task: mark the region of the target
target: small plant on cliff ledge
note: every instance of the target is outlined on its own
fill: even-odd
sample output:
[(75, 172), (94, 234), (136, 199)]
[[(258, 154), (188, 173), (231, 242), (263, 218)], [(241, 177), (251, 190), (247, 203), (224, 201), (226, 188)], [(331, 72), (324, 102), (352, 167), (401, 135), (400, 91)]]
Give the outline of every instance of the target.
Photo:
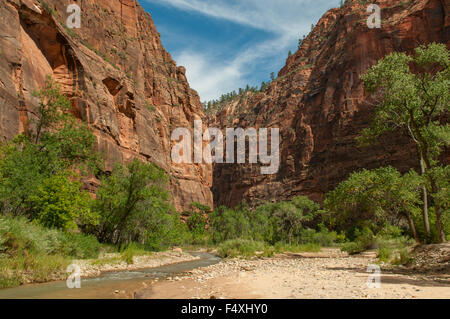
[(152, 105), (147, 101), (145, 101), (145, 106), (148, 111), (152, 112), (156, 111), (156, 107)]

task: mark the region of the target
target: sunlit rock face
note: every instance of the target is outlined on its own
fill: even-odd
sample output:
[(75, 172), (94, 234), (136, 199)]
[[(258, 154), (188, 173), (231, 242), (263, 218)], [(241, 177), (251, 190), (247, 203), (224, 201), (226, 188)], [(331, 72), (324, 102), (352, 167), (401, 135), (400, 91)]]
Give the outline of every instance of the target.
[[(180, 211), (187, 208), (191, 202), (199, 202), (209, 206), (213, 206), (211, 193), (212, 173), (211, 165), (195, 164), (174, 165), (170, 158), (171, 144), (170, 135), (173, 128), (180, 127), (190, 128), (195, 119), (204, 117), (198, 94), (188, 86), (184, 67), (178, 67), (163, 47), (151, 17), (133, 0), (81, 0), (77, 1), (61, 0), (2, 0), (0, 4), (0, 138), (7, 141), (23, 130), (32, 118), (38, 102), (31, 94), (43, 86), (47, 75), (51, 75), (71, 101), (73, 114), (79, 119), (88, 123), (97, 137), (97, 149), (106, 156), (106, 169), (110, 171), (115, 162), (125, 163), (135, 158), (155, 163), (167, 171), (170, 176), (170, 187), (175, 207)], [(77, 4), (81, 9), (81, 29), (68, 29), (66, 22), (69, 15), (66, 8), (70, 4)], [(98, 185), (98, 179), (92, 178), (86, 184), (93, 192)]]
[(264, 93), (248, 94), (241, 98), (231, 102), (223, 110), (209, 116), (209, 125), (223, 128), (232, 126), (251, 127), (279, 127), (281, 131), (281, 166), (278, 174), (263, 176), (258, 165), (215, 164), (213, 175), (213, 191), (215, 205), (236, 205), (244, 199), (253, 204), (262, 201), (276, 201), (289, 199), (297, 195), (306, 195), (315, 200), (323, 200), (323, 194), (333, 188), (353, 171), (364, 168), (370, 169), (391, 164), (404, 172), (417, 163), (414, 146), (403, 136), (395, 134), (385, 138), (381, 146), (364, 149), (358, 148), (355, 139), (363, 128), (367, 127), (373, 114), (374, 102), (364, 91), (361, 76), (381, 58), (394, 51), (411, 52), (419, 45), (434, 42), (446, 43), (449, 48), (450, 20), (449, 16), (450, 0), (426, 0), (404, 1), (392, 0), (372, 1), (381, 5), (382, 28), (369, 29), (367, 23), (367, 10), (368, 2), (353, 0), (348, 2), (343, 8), (330, 10), (323, 16), (295, 54), (289, 57), (277, 78)]
[[(47, 75), (51, 75), (72, 102), (72, 112), (79, 119), (88, 123), (97, 138), (97, 147), (106, 157), (106, 169), (110, 170), (115, 162), (126, 162), (134, 158), (155, 163), (167, 171), (171, 178), (170, 187), (175, 207), (182, 212), (194, 201), (213, 207), (212, 185), (215, 205), (234, 205), (245, 199), (253, 204), (263, 201), (278, 201), (302, 194), (320, 201), (325, 193), (357, 169), (392, 165), (403, 171), (416, 164), (415, 149), (403, 135), (388, 136), (380, 146), (362, 150), (357, 147), (355, 138), (368, 124), (373, 113), (374, 101), (364, 92), (360, 76), (381, 58), (394, 51), (412, 52), (417, 45), (434, 41), (449, 44), (449, 0), (416, 0), (412, 1), (382, 0), (374, 1), (382, 7), (382, 27), (369, 30), (366, 21), (369, 15), (365, 1), (350, 1), (342, 8), (328, 11), (299, 48), (288, 60), (276, 79), (264, 93), (250, 94), (229, 104), (220, 112), (205, 119), (198, 94), (189, 87), (183, 67), (178, 67), (163, 47), (151, 17), (133, 0), (2, 0), (0, 4), (0, 139), (8, 140), (25, 129), (32, 118), (38, 102), (31, 93), (43, 86)], [(195, 119), (203, 119), (204, 125), (222, 127), (277, 127), (281, 128), (280, 171), (273, 175), (261, 175), (260, 165), (218, 164), (213, 167), (207, 164), (174, 164), (170, 158), (172, 145), (170, 134), (177, 127), (192, 128)], [(77, 4), (81, 9), (81, 28), (69, 30), (66, 26), (68, 4)], [(98, 180), (92, 177), (85, 185), (93, 192), (98, 185)]]

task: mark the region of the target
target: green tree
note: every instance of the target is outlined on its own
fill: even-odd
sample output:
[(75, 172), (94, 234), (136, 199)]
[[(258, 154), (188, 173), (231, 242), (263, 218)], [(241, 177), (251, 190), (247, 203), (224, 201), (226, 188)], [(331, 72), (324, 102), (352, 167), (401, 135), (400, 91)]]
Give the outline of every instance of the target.
[[(80, 190), (79, 177), (75, 172), (87, 173), (86, 168), (98, 166), (99, 162), (92, 149), (95, 139), (91, 131), (84, 124), (80, 123), (68, 112), (70, 108), (70, 102), (60, 91), (59, 87), (48, 77), (45, 88), (34, 94), (40, 102), (24, 133), (19, 135), (11, 141), (2, 145), (0, 149), (0, 207), (3, 214), (22, 215), (39, 220), (49, 227), (75, 228), (74, 223), (83, 221), (95, 220), (95, 218), (77, 218), (87, 214), (78, 199), (84, 197), (84, 193)], [(52, 202), (48, 196), (45, 200), (38, 200), (38, 196), (47, 196), (44, 194), (52, 194), (63, 200), (74, 201), (73, 206), (59, 207), (54, 211), (55, 215), (50, 217)], [(50, 223), (55, 220), (55, 224)]]
[(266, 81), (262, 81), (260, 88), (259, 92), (260, 90), (260, 92), (264, 92), (268, 85), (264, 82)]
[[(450, 55), (444, 44), (433, 43), (427, 46), (421, 46), (416, 49), (414, 57), (403, 53), (393, 53), (383, 59), (369, 70), (362, 78), (368, 92), (382, 96), (377, 102), (374, 118), (370, 127), (364, 130), (359, 140), (361, 145), (371, 144), (381, 135), (388, 132), (401, 131), (407, 134), (416, 147), (422, 176), (427, 177), (429, 181), (429, 189), (423, 186), (423, 217), (425, 230), (428, 235), (430, 234), (429, 212), (429, 202), (428, 193), (430, 189), (432, 194), (439, 193), (439, 186), (434, 176), (427, 173), (438, 164), (438, 157), (441, 153), (445, 145), (449, 145), (450, 139), (450, 126), (445, 120), (448, 115), (450, 94)], [(439, 205), (435, 205), (436, 225), (440, 243), (446, 240), (442, 222), (442, 213)]]
[(420, 210), (421, 201), (418, 195), (423, 182), (421, 177), (413, 170), (409, 173), (403, 176), (395, 169), (391, 167), (386, 167), (373, 170), (365, 170), (351, 174), (348, 179), (339, 184), (334, 190), (326, 194), (324, 206), (331, 214), (329, 221), (331, 227), (348, 232), (346, 234), (351, 234), (355, 228), (363, 229), (369, 227), (376, 233), (382, 229), (387, 222), (393, 224), (397, 223), (399, 219), (403, 219), (407, 221), (412, 235), (418, 242), (419, 240), (414, 221), (414, 217)]
[(173, 208), (167, 203), (163, 205), (158, 205), (151, 207), (147, 207), (138, 211), (130, 218), (125, 231), (128, 240), (122, 240), (122, 243), (128, 244), (126, 243), (137, 242), (142, 244), (148, 249), (158, 251), (165, 249), (171, 246), (187, 243), (190, 238), (190, 235), (186, 225), (181, 222), (180, 214), (174, 212)]
[(252, 239), (255, 234), (251, 228), (251, 212), (245, 203), (233, 208), (222, 206), (217, 208), (210, 216), (210, 229), (212, 234), (212, 238), (215, 243), (219, 243), (228, 240), (240, 238)]
[(286, 242), (290, 244), (299, 239), (302, 231), (309, 226), (308, 223), (311, 223), (320, 212), (320, 206), (316, 203), (303, 196), (293, 198), (290, 202), (270, 203), (259, 206), (255, 211), (255, 216), (267, 216), (270, 229), (269, 233), (266, 233), (266, 240), (274, 244), (277, 242)]
[(194, 202), (190, 204), (191, 208), (194, 212), (196, 212), (201, 213), (205, 215), (208, 215), (210, 212), (211, 214), (211, 209), (209, 206), (205, 205), (202, 204), (197, 202)]
[[(450, 165), (444, 166), (441, 165), (433, 168), (432, 170), (428, 171), (428, 173), (436, 183), (437, 192), (432, 194), (435, 206), (442, 212), (442, 223), (443, 231), (448, 241), (450, 233)], [(427, 186), (430, 187), (430, 185)]]
[(203, 214), (198, 212), (192, 212), (186, 222), (186, 224), (193, 237), (194, 242), (195, 241), (205, 235), (206, 230), (207, 220)]
[(91, 213), (89, 205), (91, 200), (89, 194), (81, 189), (82, 183), (76, 180), (77, 176), (69, 172), (65, 173), (63, 173), (51, 176), (43, 180), (41, 184), (37, 185), (37, 189), (27, 198), (26, 205), (30, 207), (32, 212), (31, 219), (36, 220), (42, 225), (49, 228), (56, 228), (64, 230), (76, 230), (79, 225), (96, 225), (98, 222), (98, 217)]
[(204, 236), (206, 232), (206, 228), (208, 220), (208, 216), (211, 212), (211, 207), (201, 204), (197, 202), (193, 202), (191, 205), (191, 211), (185, 212), (189, 217), (186, 222), (186, 224), (192, 235), (194, 241), (196, 241)]
[[(101, 220), (99, 232), (99, 240), (116, 244), (124, 244), (133, 241), (145, 242), (149, 225), (155, 228), (167, 223), (169, 219), (165, 214), (171, 210), (167, 188), (168, 178), (167, 174), (161, 169), (153, 164), (143, 163), (136, 159), (126, 166), (116, 165), (110, 176), (103, 178), (97, 196), (93, 209), (101, 216)], [(156, 220), (161, 220), (161, 223), (155, 224), (151, 222), (152, 217)]]

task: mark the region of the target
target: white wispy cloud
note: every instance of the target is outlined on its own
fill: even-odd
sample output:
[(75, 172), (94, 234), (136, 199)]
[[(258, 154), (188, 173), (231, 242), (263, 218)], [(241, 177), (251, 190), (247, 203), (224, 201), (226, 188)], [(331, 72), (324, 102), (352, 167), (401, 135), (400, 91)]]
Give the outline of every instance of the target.
[(176, 56), (177, 63), (187, 67), (187, 76), (191, 86), (198, 91), (202, 100), (205, 101), (218, 98), (221, 94), (235, 90), (240, 87), (245, 87), (249, 82), (247, 77), (258, 63), (258, 59), (277, 53), (280, 48), (286, 53), (284, 49), (290, 41), (290, 37), (281, 37), (271, 41), (266, 41), (261, 43), (254, 47), (244, 50), (238, 52), (235, 57), (228, 61), (224, 61), (215, 57), (213, 52), (206, 53), (202, 53), (190, 50), (184, 50)]
[(145, 0), (145, 1), (173, 7), (178, 9), (197, 13), (254, 28), (273, 34), (273, 39), (262, 42), (251, 48), (243, 49), (236, 52), (226, 61), (221, 60), (213, 51), (205, 52), (191, 48), (174, 52), (174, 56), (179, 64), (186, 66), (188, 78), (192, 87), (196, 89), (204, 101), (217, 97), (221, 94), (245, 85), (247, 81), (247, 77), (258, 64), (258, 59), (279, 58), (287, 53), (287, 48), (295, 43), (302, 34), (307, 34), (310, 30), (311, 23), (315, 23), (320, 16), (328, 9), (337, 5), (338, 0), (162, 0)]
[(187, 67), (187, 77), (192, 87), (198, 91), (202, 100), (207, 101), (216, 98), (222, 94), (236, 89), (236, 85), (241, 87), (244, 83), (242, 69), (240, 64), (235, 62), (229, 63), (221, 63), (213, 58), (211, 58), (207, 55), (191, 51), (184, 51), (178, 55), (177, 60), (178, 63)]
[(282, 34), (291, 34), (298, 35), (299, 29), (305, 27), (305, 19), (309, 20), (313, 17), (317, 16), (318, 11), (324, 14), (324, 10), (337, 5), (338, 0), (163, 0), (147, 0), (147, 1), (175, 7), (179, 9), (193, 11), (217, 18), (223, 19), (257, 28)]

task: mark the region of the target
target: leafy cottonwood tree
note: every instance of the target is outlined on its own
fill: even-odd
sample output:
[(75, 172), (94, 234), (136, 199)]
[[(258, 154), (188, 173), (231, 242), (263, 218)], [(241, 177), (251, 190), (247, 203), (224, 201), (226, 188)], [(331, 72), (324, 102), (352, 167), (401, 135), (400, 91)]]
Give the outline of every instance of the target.
[[(427, 174), (438, 165), (438, 158), (445, 145), (449, 145), (450, 139), (450, 125), (444, 120), (448, 117), (450, 93), (450, 55), (444, 44), (433, 43), (427, 46), (421, 46), (416, 49), (414, 57), (403, 53), (394, 53), (387, 56), (369, 70), (362, 78), (367, 90), (379, 98), (373, 121), (370, 127), (364, 130), (359, 140), (361, 145), (367, 145), (373, 143), (381, 134), (400, 130), (407, 134), (415, 144), (421, 169), (421, 175), (428, 177), (429, 187), (423, 186), (423, 216), (426, 234), (430, 235), (429, 210), (429, 190), (433, 194), (439, 193), (439, 184), (433, 174)], [(445, 241), (442, 219), (442, 212), (439, 205), (434, 205), (439, 242)]]
[(215, 209), (210, 216), (210, 229), (212, 233), (212, 238), (215, 243), (219, 243), (228, 240), (240, 238), (251, 239), (256, 235), (252, 228), (252, 214), (245, 201), (233, 209), (225, 206), (221, 206)]
[(74, 171), (83, 171), (89, 165), (93, 166), (99, 162), (92, 151), (94, 140), (94, 136), (85, 124), (78, 122), (69, 112), (71, 103), (60, 91), (59, 87), (48, 77), (44, 88), (35, 94), (40, 100), (34, 116), (29, 122), (24, 133), (0, 147), (0, 206), (2, 214), (11, 214), (15, 216), (24, 215), (31, 219), (35, 219), (46, 226), (66, 229), (75, 228), (77, 223), (82, 224), (82, 221), (95, 223), (95, 216), (89, 216), (89, 212), (86, 206), (89, 200), (85, 192), (81, 190), (80, 178)]
[(78, 225), (94, 225), (98, 223), (98, 216), (92, 214), (89, 208), (91, 199), (88, 193), (81, 190), (82, 183), (77, 180), (77, 176), (72, 175), (68, 172), (63, 172), (49, 177), (43, 180), (41, 184), (37, 185), (37, 189), (27, 198), (26, 203), (32, 213), (31, 219), (36, 220), (42, 225), (49, 228), (55, 228), (65, 230), (77, 229)]
[(355, 226), (361, 229), (369, 227), (376, 232), (381, 230), (387, 222), (394, 224), (400, 219), (405, 219), (408, 223), (412, 235), (418, 242), (419, 239), (414, 222), (414, 217), (420, 209), (421, 201), (418, 196), (422, 179), (413, 170), (409, 173), (403, 176), (395, 169), (391, 167), (386, 167), (373, 170), (364, 170), (360, 172), (355, 172), (350, 175), (348, 179), (339, 184), (334, 190), (326, 194), (324, 205), (327, 210), (331, 212), (330, 225), (345, 231), (351, 231)]
[(303, 196), (294, 197), (290, 202), (269, 203), (259, 206), (255, 211), (255, 215), (259, 217), (262, 222), (264, 219), (260, 217), (265, 216), (267, 220), (267, 224), (264, 228), (265, 240), (274, 244), (277, 242), (285, 242), (291, 244), (295, 242), (298, 243), (301, 234), (314, 220), (321, 212), (320, 209), (320, 205)]
[[(116, 165), (111, 175), (104, 178), (98, 191), (96, 200), (93, 208), (101, 217), (101, 221), (99, 231), (99, 239), (103, 241), (118, 244), (123, 244), (128, 243), (134, 240), (145, 243), (147, 235), (146, 231), (151, 228), (158, 228), (166, 223), (167, 219), (164, 214), (170, 211), (169, 195), (166, 189), (168, 178), (167, 174), (161, 169), (153, 164), (143, 163), (136, 159), (126, 166)], [(153, 224), (149, 225), (149, 219), (161, 220), (161, 223)]]

